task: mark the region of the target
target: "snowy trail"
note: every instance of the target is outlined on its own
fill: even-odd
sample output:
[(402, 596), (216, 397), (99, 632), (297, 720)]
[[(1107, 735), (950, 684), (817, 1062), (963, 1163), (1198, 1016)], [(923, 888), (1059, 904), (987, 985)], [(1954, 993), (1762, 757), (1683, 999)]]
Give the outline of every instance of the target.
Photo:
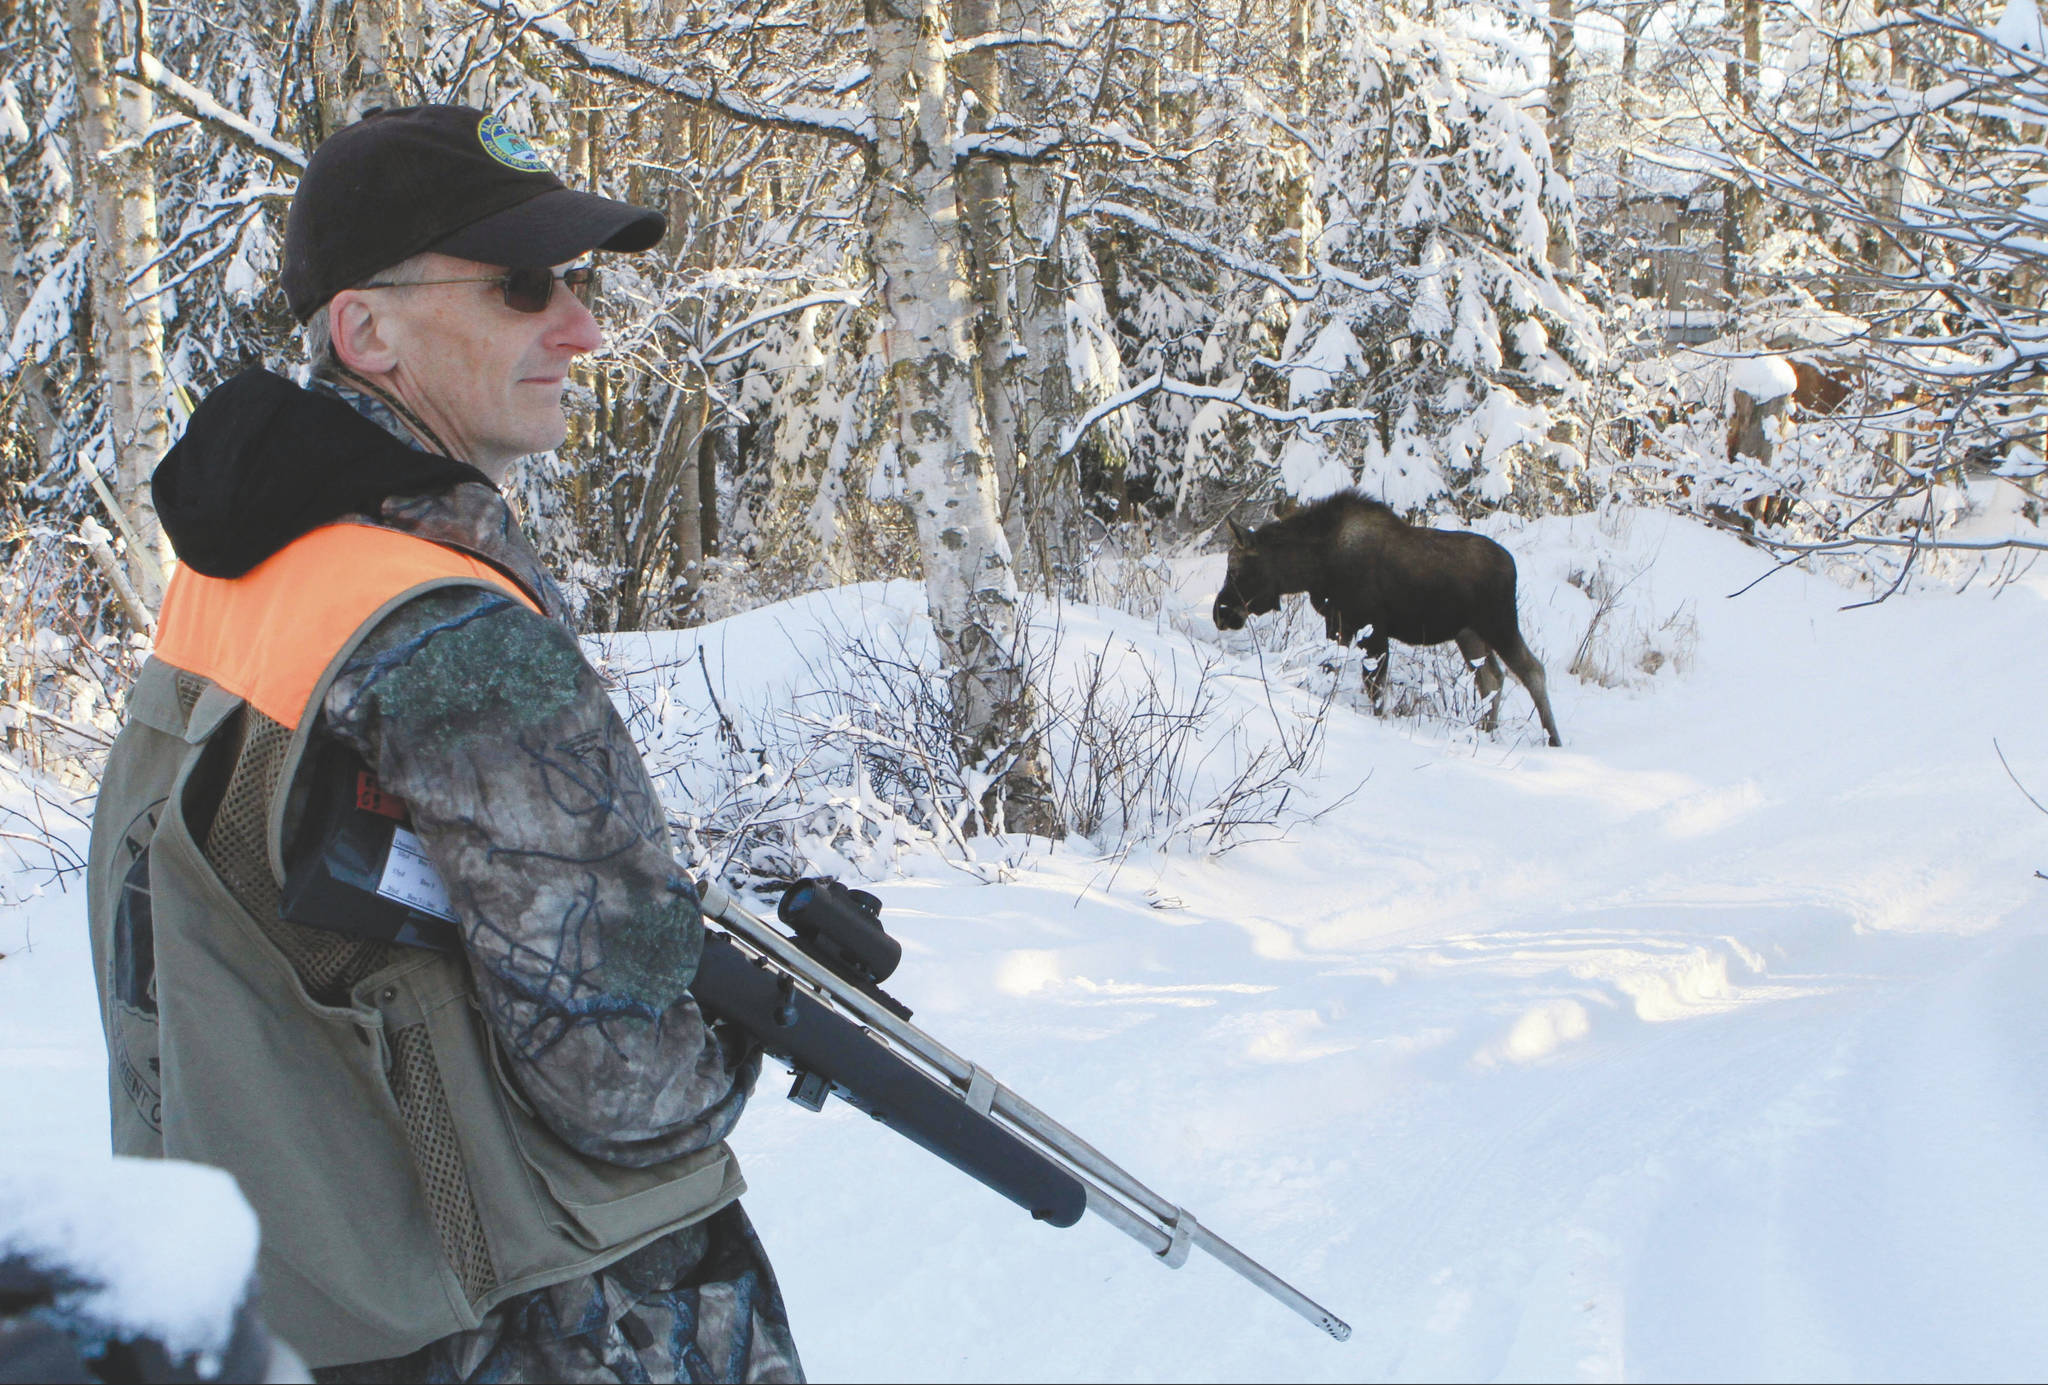
[[(817, 1379), (2030, 1378), (2048, 1367), (2048, 882), (2048, 827), (1999, 767), (1991, 737), (2037, 794), (2048, 784), (2048, 729), (2035, 710), (2048, 677), (2048, 578), (1845, 613), (1842, 589), (1792, 572), (1731, 603), (1762, 560), (1727, 538), (1647, 515), (1617, 535), (1580, 519), (1515, 532), (1530, 639), (1547, 660), (1566, 749), (1540, 748), (1517, 689), (1500, 738), (1339, 712), (1322, 767), (1327, 816), (1219, 857), (1138, 851), (1118, 861), (1071, 841), (990, 887), (927, 855), (873, 885), (907, 951), (894, 988), (926, 1026), (1355, 1326), (1337, 1345), (1201, 1256), (1170, 1273), (1104, 1224), (1052, 1232), (837, 1103), (816, 1116), (780, 1099), (787, 1079), (771, 1072), (735, 1138), (752, 1188), (746, 1201), (781, 1274), (808, 1367)], [(0, 960), (0, 1139), (8, 1151), (74, 1155), (104, 1136), (97, 1038), (74, 895), (9, 911), (0, 950), (32, 919), (37, 949)], [(1653, 622), (1688, 602), (1699, 627), (1692, 668), (1605, 690), (1565, 676), (1588, 606), (1566, 575), (1596, 551), (1644, 568), (1631, 597)], [(730, 622), (705, 648), (766, 671), (821, 610), (845, 622), (863, 597), (837, 593)], [(1188, 641), (1174, 623), (1072, 613), (1086, 639), (1129, 639), (1162, 665)], [(1196, 633), (1213, 574), (1193, 572), (1177, 620)], [(1252, 659), (1224, 670), (1257, 713)]]
[[(1700, 956), (1731, 926), (1803, 938), (1771, 985), (1681, 1021), (1645, 1022), (1623, 1005), (1585, 1000), (1587, 1031), (1546, 1063), (1526, 1044), (1520, 1062), (1487, 1061), (1488, 1014), (1543, 1014), (1557, 974), (1530, 975), (1521, 938), (1486, 958), (1356, 993), (1356, 977), (1245, 962), (1199, 991), (1096, 982), (1067, 995), (1082, 1019), (1025, 1037), (1039, 1063), (1005, 1059), (1005, 1074), (1033, 1095), (1054, 1087), (1059, 1115), (1354, 1321), (1355, 1342), (1336, 1349), (1208, 1266), (1166, 1275), (1108, 1232), (1052, 1247), (963, 1189), (913, 1214), (888, 1195), (902, 1178), (925, 1197), (933, 1180), (886, 1152), (871, 1210), (851, 1216), (785, 1184), (842, 1144), (777, 1106), (754, 1120), (787, 1128), (792, 1145), (752, 1164), (765, 1234), (816, 1243), (825, 1225), (863, 1245), (881, 1219), (908, 1254), (843, 1279), (799, 1262), (784, 1268), (794, 1296), (831, 1314), (813, 1363), (821, 1374), (880, 1378), (861, 1363), (883, 1358), (920, 1379), (955, 1371), (956, 1329), (903, 1341), (891, 1329), (964, 1300), (992, 1345), (970, 1356), (973, 1376), (1084, 1378), (2016, 1378), (2048, 1356), (2041, 1314), (2044, 1160), (2039, 993), (2048, 976), (2048, 937), (1896, 938), (1858, 948), (1846, 920), (1765, 912), (1704, 919)], [(1003, 1018), (972, 1026), (948, 1014), (944, 1032), (970, 1031), (976, 1053), (999, 1050)], [(1010, 1372), (1001, 1343), (1029, 1338), (1028, 1367)], [(956, 1216), (981, 1223), (972, 1239), (939, 1229)], [(1119, 1061), (1090, 1063), (1084, 1048), (1114, 1046)], [(1074, 1340), (1045, 1341), (1037, 1325), (1058, 1322)], [(1114, 924), (1091, 919), (1097, 956)]]

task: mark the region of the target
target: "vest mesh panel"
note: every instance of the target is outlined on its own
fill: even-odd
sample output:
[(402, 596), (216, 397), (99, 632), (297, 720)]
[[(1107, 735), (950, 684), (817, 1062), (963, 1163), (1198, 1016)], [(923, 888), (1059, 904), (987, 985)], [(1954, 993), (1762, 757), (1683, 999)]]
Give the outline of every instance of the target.
[(205, 680), (194, 674), (179, 669), (174, 678), (176, 696), (182, 713), (188, 721), (205, 687)]
[(408, 1137), (432, 1221), (449, 1259), (471, 1301), (479, 1299), (497, 1285), (496, 1273), (465, 1174), (462, 1154), (425, 1024), (395, 1030), (390, 1037), (392, 1065), (388, 1078), (405, 1120)]
[(392, 960), (391, 945), (371, 940), (359, 940), (285, 921), (281, 916), (281, 889), (271, 871), (267, 843), (268, 815), (292, 736), (291, 729), (249, 707), (243, 708), (235, 766), (206, 839), (205, 856), (235, 898), (252, 915), (292, 965), (309, 993), (322, 1004), (345, 1005), (352, 986)]

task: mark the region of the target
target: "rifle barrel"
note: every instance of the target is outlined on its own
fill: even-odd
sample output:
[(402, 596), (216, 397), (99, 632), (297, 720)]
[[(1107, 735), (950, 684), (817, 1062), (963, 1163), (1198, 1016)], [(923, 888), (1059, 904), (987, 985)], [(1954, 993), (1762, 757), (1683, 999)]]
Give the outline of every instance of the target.
[(983, 1114), (994, 1115), (1035, 1142), (1079, 1180), (1087, 1192), (1086, 1208), (1141, 1243), (1170, 1268), (1183, 1264), (1190, 1249), (1198, 1248), (1341, 1342), (1351, 1337), (1350, 1326), (1203, 1226), (1191, 1214), (1155, 1192), (1028, 1101), (805, 954), (779, 930), (744, 907), (721, 883), (708, 877), (698, 884), (703, 913), (721, 922), (748, 945), (825, 994), (898, 1050), (934, 1070), (958, 1098)]

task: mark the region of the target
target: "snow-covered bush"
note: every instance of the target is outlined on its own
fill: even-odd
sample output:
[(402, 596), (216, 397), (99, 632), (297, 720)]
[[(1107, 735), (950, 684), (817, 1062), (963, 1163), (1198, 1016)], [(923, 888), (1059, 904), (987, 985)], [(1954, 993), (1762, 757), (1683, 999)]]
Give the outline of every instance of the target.
[[(949, 679), (937, 658), (916, 587), (898, 582), (845, 588), (741, 616), (719, 631), (593, 637), (590, 646), (647, 761), (692, 868), (744, 879), (777, 880), (820, 872), (870, 878), (890, 870), (905, 852), (934, 852), (976, 871), (1020, 845), (977, 842), (1005, 826), (982, 817), (983, 792), (1000, 767), (961, 764)], [(1118, 618), (1087, 607), (1038, 613), (1022, 652), (1039, 693), (1054, 809), (1064, 829), (1110, 851), (1143, 841), (1215, 852), (1280, 819), (1299, 777), (1314, 770), (1330, 698), (1295, 698), (1253, 718), (1225, 694), (1216, 651), (1194, 641), (1162, 653), (1156, 635), (1119, 634)], [(763, 644), (785, 646), (772, 676), (760, 669)]]
[(82, 540), (45, 524), (29, 522), (17, 512), (0, 520), (12, 530), (0, 539), (0, 609), (5, 611), (6, 627), (0, 645), (0, 744), (28, 767), (74, 789), (88, 790), (97, 780), (99, 766), (118, 729), (122, 703), (148, 640), (131, 632), (117, 610), (105, 606)]

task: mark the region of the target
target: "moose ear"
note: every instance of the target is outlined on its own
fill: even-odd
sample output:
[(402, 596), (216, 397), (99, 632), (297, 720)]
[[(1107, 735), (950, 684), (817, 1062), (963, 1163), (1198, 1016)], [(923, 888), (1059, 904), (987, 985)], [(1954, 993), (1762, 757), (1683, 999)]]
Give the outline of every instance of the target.
[(1247, 550), (1255, 547), (1256, 541), (1252, 531), (1233, 518), (1228, 521), (1234, 547)]

